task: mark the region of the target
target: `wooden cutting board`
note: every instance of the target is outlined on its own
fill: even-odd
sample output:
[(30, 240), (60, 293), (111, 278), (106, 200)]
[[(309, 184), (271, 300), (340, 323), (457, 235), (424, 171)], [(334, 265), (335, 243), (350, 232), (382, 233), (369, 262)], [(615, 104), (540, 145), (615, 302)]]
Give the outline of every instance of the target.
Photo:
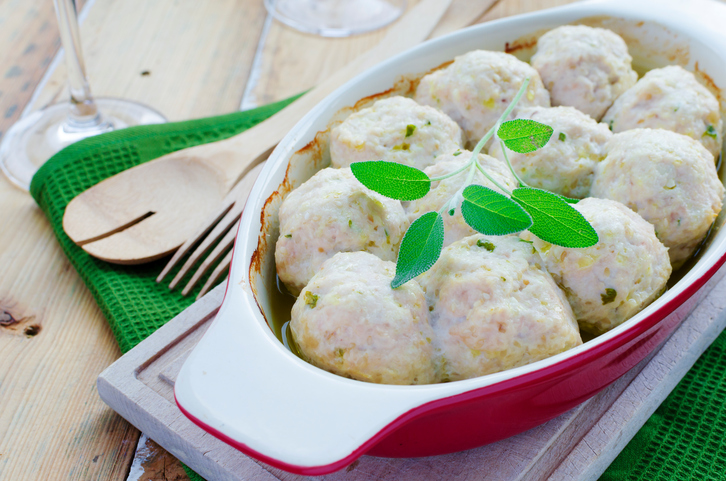
[[(366, 480), (475, 479), (512, 480), (586, 480), (597, 479), (701, 355), (726, 326), (726, 265), (704, 287), (704, 297), (691, 314), (663, 346), (602, 392), (579, 406), (541, 426), (494, 444), (463, 452), (433, 457), (409, 459), (392, 459), (364, 456), (344, 470), (324, 477), (325, 479), (353, 481)], [(295, 480), (307, 478), (287, 473), (250, 458), (200, 429), (185, 417), (176, 406), (173, 395), (173, 385), (183, 362), (211, 324), (222, 301), (225, 287), (220, 285), (106, 369), (98, 378), (98, 391), (105, 402), (144, 433), (208, 480)]]

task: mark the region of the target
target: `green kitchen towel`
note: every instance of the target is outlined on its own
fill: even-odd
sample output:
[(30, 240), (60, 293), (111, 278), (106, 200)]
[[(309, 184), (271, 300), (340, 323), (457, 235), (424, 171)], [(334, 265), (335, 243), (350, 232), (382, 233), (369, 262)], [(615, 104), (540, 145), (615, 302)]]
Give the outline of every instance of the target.
[[(48, 218), (63, 250), (90, 290), (110, 325), (121, 350), (125, 353), (165, 323), (193, 303), (206, 278), (186, 297), (181, 296), (180, 289), (169, 291), (167, 282), (157, 284), (155, 280), (168, 259), (135, 266), (126, 266), (111, 264), (92, 257), (74, 243), (65, 233), (62, 226), (62, 219), (67, 205), (75, 196), (104, 179), (139, 164), (181, 149), (226, 138), (248, 129), (276, 112), (291, 102), (294, 98), (253, 110), (204, 119), (173, 123), (134, 127), (90, 138), (67, 147), (44, 164), (32, 179), (30, 193)], [(178, 268), (168, 276), (170, 282)]]
[(706, 351), (601, 477), (601, 481), (623, 481), (696, 480), (701, 481), (726, 479), (726, 331), (724, 331)]
[[(131, 128), (84, 140), (61, 151), (41, 167), (31, 183), (31, 194), (48, 218), (63, 250), (91, 292), (110, 325), (122, 351), (127, 352), (159, 327), (192, 304), (199, 287), (187, 297), (182, 297), (179, 290), (169, 291), (166, 283), (158, 284), (154, 281), (165, 263), (166, 259), (139, 266), (123, 266), (110, 264), (91, 257), (69, 239), (62, 229), (62, 219), (65, 208), (72, 198), (98, 182), (121, 171), (171, 152), (204, 143), (223, 139), (245, 130), (276, 112), (295, 99), (289, 99), (253, 110), (198, 120)], [(686, 480), (726, 479), (726, 347), (726, 333), (722, 333), (615, 461), (603, 476), (602, 480)], [(203, 479), (188, 469), (189, 476), (195, 481)]]

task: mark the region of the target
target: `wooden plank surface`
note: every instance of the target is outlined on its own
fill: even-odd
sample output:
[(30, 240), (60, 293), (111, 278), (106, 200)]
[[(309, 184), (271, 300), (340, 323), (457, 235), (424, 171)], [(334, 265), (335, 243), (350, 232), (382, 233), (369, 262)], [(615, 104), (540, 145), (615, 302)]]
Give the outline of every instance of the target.
[(52, 2), (48, 1), (29, 2), (25, 0), (1, 0), (0, 5), (0, 77), (0, 137), (20, 116), (26, 104), (30, 99), (38, 83), (58, 50), (60, 43)]
[[(125, 479), (139, 434), (100, 402), (94, 387), (97, 374), (120, 355), (102, 314), (57, 245), (47, 221), (28, 196), (0, 178), (0, 208), (2, 224), (0, 231), (0, 305), (3, 320), (20, 319), (0, 331), (0, 479)], [(147, 103), (174, 120), (218, 114), (234, 110), (240, 105), (266, 16), (260, 1), (211, 0), (203, 3), (190, 0), (161, 0), (153, 3), (140, 0), (94, 0), (81, 31), (88, 73), (94, 95), (125, 97)], [(0, 57), (8, 68), (0, 77), (0, 131), (4, 131), (22, 112), (58, 45), (51, 1), (0, 0)], [(303, 36), (272, 22), (274, 46), (261, 54), (270, 75), (293, 71), (273, 66), (277, 63), (291, 67), (289, 55), (315, 59), (332, 69), (374, 43), (379, 32), (360, 38), (336, 40), (307, 39), (326, 53), (294, 40)], [(31, 106), (37, 108), (65, 98), (65, 68), (61, 61)], [(281, 98), (309, 87), (289, 75), (279, 81), (258, 80), (262, 100)], [(305, 80), (311, 85), (319, 78), (311, 75)]]
[[(136, 430), (98, 401), (93, 378), (120, 354), (111, 333), (90, 295), (60, 250), (45, 218), (28, 195), (13, 187), (4, 177), (0, 176), (0, 331), (0, 479), (16, 480), (57, 479), (123, 479), (135, 447)], [(0, 131), (4, 132), (20, 115), (55, 54), (59, 43), (52, 2), (29, 2), (22, 0), (3, 0), (0, 4), (0, 57), (4, 69), (0, 78)]]
[[(139, 433), (100, 400), (95, 387), (98, 374), (121, 355), (105, 320), (89, 292), (62, 253), (46, 219), (29, 196), (0, 176), (0, 353), (0, 479), (21, 480), (77, 479), (126, 480)], [(200, 117), (236, 110), (241, 98), (265, 14), (261, 2), (169, 0), (150, 2), (142, 0), (96, 0), (80, 32), (93, 91), (98, 95), (127, 97), (149, 103), (173, 119)], [(0, 57), (6, 70), (0, 75), (2, 131), (22, 112), (58, 44), (51, 1), (1, 0), (0, 11)], [(36, 107), (66, 96), (62, 63), (38, 97)]]
[[(589, 400), (557, 418), (521, 434), (481, 448), (435, 457), (407, 459), (389, 459), (364, 456), (346, 469), (321, 478), (342, 481), (444, 479), (458, 480), (495, 479), (503, 481), (556, 481), (596, 479), (637, 431), (708, 346), (726, 326), (726, 283), (724, 266), (704, 288), (705, 299), (683, 323), (659, 351), (654, 352), (612, 385)], [(201, 301), (178, 316), (102, 373), (99, 382), (100, 393), (108, 403), (138, 427), (209, 479), (241, 481), (252, 477), (296, 481), (310, 478), (291, 474), (251, 459), (201, 430), (178, 411), (173, 396), (173, 383), (184, 359), (213, 320), (224, 293), (224, 286), (219, 286)]]
[[(139, 433), (101, 402), (95, 388), (95, 377), (120, 354), (101, 312), (59, 248), (47, 222), (31, 199), (0, 176), (0, 320), (0, 436), (0, 479), (126, 479)], [(266, 41), (258, 51), (259, 39), (267, 18), (260, 0), (157, 0), (95, 0), (81, 31), (89, 76), (94, 95), (127, 97), (153, 106), (175, 121), (234, 111), (246, 98), (248, 106), (282, 98), (304, 90), (366, 48), (373, 45), (382, 31), (351, 39), (321, 39), (300, 34), (269, 20)], [(28, 2), (24, 0), (0, 0), (0, 58), (5, 69), (0, 73), (0, 132), (4, 132), (24, 109), (58, 45), (51, 0)], [(562, 4), (570, 0), (502, 0), (478, 21), (484, 21)], [(49, 78), (33, 105), (37, 108), (65, 97), (65, 71), (62, 62)], [(181, 477), (170, 458), (159, 457), (162, 468), (148, 462), (143, 479), (163, 479), (167, 472)], [(268, 470), (255, 474), (266, 478)]]
[[(0, 332), (0, 479), (125, 479), (139, 433), (103, 404), (96, 393), (95, 377), (120, 354), (106, 322), (90, 295), (62, 253), (45, 218), (27, 194), (21, 192), (0, 175), (0, 267), (0, 313), (6, 326)], [(203, 3), (190, 0), (161, 0), (153, 3), (140, 0), (95, 0), (80, 31), (88, 72), (94, 95), (127, 97), (154, 106), (174, 121), (234, 111), (240, 105), (266, 15), (260, 1), (211, 0)], [(0, 1), (0, 57), (8, 68), (0, 77), (1, 132), (22, 113), (58, 45), (52, 2)], [(65, 68), (61, 61), (36, 97), (33, 109), (65, 98)], [(350, 59), (344, 51), (326, 56), (338, 66)], [(306, 51), (311, 58), (327, 57), (319, 52)]]
[[(123, 97), (141, 102), (154, 107), (172, 121), (216, 115), (237, 110), (243, 94), (266, 14), (261, 1), (213, 0), (202, 2), (191, 0), (164, 0), (152, 2), (140, 0), (96, 0), (80, 30), (86, 66), (92, 91), (95, 96)], [(51, 77), (32, 108), (38, 108), (53, 102), (67, 99), (65, 65), (61, 63)]]

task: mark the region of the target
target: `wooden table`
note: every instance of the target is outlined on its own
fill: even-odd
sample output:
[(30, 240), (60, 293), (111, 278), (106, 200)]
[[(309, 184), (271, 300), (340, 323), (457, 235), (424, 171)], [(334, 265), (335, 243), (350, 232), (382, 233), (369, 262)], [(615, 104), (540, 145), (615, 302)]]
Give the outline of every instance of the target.
[[(179, 463), (151, 442), (137, 448), (139, 433), (98, 398), (95, 381), (98, 374), (121, 354), (98, 307), (61, 250), (46, 219), (30, 197), (0, 176), (0, 480), (94, 479), (109, 480), (187, 479)], [(384, 30), (348, 39), (326, 39), (300, 34), (270, 19), (259, 0), (86, 0), (81, 31), (89, 79), (95, 95), (125, 97), (151, 105), (173, 121), (214, 115), (259, 105), (303, 91), (373, 45), (383, 36)], [(0, 0), (0, 132), (6, 131), (24, 110), (33, 110), (66, 98), (64, 64), (57, 54), (59, 43), (51, 0)], [(477, 21), (484, 21), (562, 4), (572, 0), (501, 0)]]

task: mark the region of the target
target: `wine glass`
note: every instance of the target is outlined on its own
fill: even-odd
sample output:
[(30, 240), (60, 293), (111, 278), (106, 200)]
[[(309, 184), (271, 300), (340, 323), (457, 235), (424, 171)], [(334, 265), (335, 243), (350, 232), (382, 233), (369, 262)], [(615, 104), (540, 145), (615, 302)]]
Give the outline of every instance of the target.
[(396, 20), (404, 11), (406, 4), (406, 0), (264, 0), (264, 4), (269, 13), (283, 23), (303, 32), (316, 34), (328, 37), (345, 37), (378, 29)]
[(129, 100), (109, 98), (94, 99), (91, 94), (82, 55), (75, 0), (53, 0), (58, 22), (61, 41), (65, 53), (71, 102), (52, 105), (23, 117), (7, 131), (0, 144), (0, 167), (9, 180), (21, 188), (28, 190), (32, 177), (39, 167), (54, 154), (68, 145), (85, 138), (125, 127), (167, 122), (165, 118), (154, 109)]

